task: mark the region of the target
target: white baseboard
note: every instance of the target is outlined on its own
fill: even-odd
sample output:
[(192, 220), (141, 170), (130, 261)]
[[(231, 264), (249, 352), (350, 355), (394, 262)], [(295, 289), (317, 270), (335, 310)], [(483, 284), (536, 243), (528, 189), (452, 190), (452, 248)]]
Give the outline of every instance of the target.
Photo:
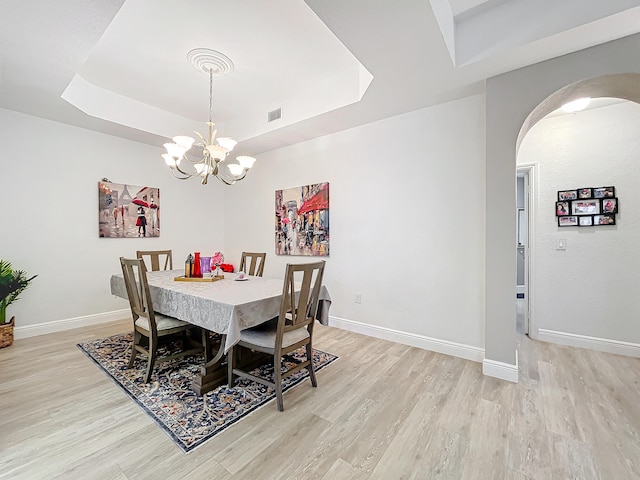
[(515, 365), (488, 359), (484, 359), (483, 364), (483, 375), (489, 376), (518, 384), (519, 376), (518, 353), (516, 349), (516, 361)]
[(110, 312), (95, 314), (79, 317), (42, 323), (34, 325), (20, 326), (15, 327), (14, 332), (14, 338), (19, 339), (42, 335), (52, 333), (59, 332), (91, 325), (95, 325), (123, 319), (130, 317), (131, 313), (130, 309), (123, 309)]
[(384, 327), (376, 326), (332, 316), (329, 316), (329, 324), (331, 326), (361, 334), (423, 349), (457, 357), (477, 362), (482, 362), (484, 358), (484, 349), (480, 348), (416, 334), (404, 332)]
[(615, 354), (638, 358), (640, 358), (640, 344), (638, 344), (608, 339), (600, 338), (545, 329), (538, 329), (537, 340), (560, 344), (580, 348), (585, 348)]

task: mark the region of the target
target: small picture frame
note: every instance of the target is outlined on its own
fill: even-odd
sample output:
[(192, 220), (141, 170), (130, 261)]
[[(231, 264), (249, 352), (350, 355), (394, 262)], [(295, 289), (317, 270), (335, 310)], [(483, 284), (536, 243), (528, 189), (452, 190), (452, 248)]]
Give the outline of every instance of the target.
[(578, 217), (579, 221), (579, 226), (583, 227), (588, 226), (593, 226), (593, 216), (587, 215), (589, 216), (580, 216)]
[(570, 213), (570, 202), (568, 201), (558, 201), (560, 202), (556, 202), (556, 216), (562, 216), (569, 215)]
[(600, 214), (600, 199), (582, 199), (582, 200), (571, 201), (571, 215), (589, 215)]
[(581, 199), (587, 199), (592, 198), (592, 188), (580, 188), (582, 189), (578, 189), (578, 198)]
[(616, 198), (604, 198), (600, 201), (602, 202), (601, 212), (604, 214), (614, 214), (618, 212), (618, 199)]
[(559, 216), (558, 219), (558, 226), (561, 227), (574, 226), (578, 226), (578, 216)]
[(593, 188), (593, 197), (596, 198), (614, 198), (615, 196), (615, 187), (613, 186), (609, 186), (607, 187), (603, 187)]
[(577, 190), (566, 190), (564, 191), (558, 191), (558, 201), (574, 200), (578, 199)]
[(607, 225), (615, 225), (616, 223), (615, 215), (613, 214), (603, 214), (599, 215), (594, 215), (593, 218), (593, 224), (598, 226)]

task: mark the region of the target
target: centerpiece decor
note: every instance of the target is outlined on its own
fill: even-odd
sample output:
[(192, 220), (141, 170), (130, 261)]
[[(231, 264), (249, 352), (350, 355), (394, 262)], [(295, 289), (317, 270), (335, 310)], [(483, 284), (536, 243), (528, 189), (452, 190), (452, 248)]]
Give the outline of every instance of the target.
[(224, 279), (224, 275), (220, 272), (220, 268), (224, 260), (224, 256), (221, 252), (217, 252), (212, 256), (202, 256), (200, 252), (194, 252), (193, 257), (190, 253), (185, 263), (185, 275), (173, 278), (176, 281), (206, 282), (212, 282)]
[(213, 256), (211, 258), (211, 265), (212, 271), (215, 266), (215, 275), (216, 277), (221, 275), (220, 270), (221, 263), (222, 265), (224, 261), (224, 255), (220, 252), (215, 252)]
[(6, 310), (9, 305), (17, 300), (19, 296), (30, 284), (38, 275), (28, 278), (25, 272), (21, 270), (14, 270), (12, 266), (8, 261), (0, 260), (0, 348), (7, 347), (13, 343), (13, 331), (16, 317), (12, 317), (8, 322), (6, 318)]

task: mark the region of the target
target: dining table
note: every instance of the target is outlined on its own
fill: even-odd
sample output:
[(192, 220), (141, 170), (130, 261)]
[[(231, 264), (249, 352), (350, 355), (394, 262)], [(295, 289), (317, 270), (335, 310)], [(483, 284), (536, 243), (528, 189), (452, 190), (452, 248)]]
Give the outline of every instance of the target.
[[(219, 348), (211, 355), (205, 355), (205, 363), (192, 382), (192, 390), (201, 395), (228, 381), (224, 365), (227, 351), (240, 340), (241, 331), (264, 323), (278, 316), (280, 311), (284, 278), (245, 276), (243, 280), (235, 273), (224, 272), (224, 277), (211, 282), (206, 278), (193, 281), (185, 279), (183, 270), (147, 271), (147, 278), (154, 311), (185, 321), (202, 328), (207, 332), (214, 332), (220, 335)], [(331, 299), (327, 289), (323, 284), (320, 289), (318, 309), (316, 318), (320, 323), (328, 325)], [(110, 286), (112, 294), (124, 299), (128, 298), (122, 273), (111, 275)]]

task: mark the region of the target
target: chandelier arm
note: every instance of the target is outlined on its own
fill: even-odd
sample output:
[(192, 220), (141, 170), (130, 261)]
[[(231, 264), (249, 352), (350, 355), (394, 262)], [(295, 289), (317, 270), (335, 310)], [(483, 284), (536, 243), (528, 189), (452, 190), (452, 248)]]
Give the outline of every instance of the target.
[(216, 175), (216, 178), (221, 182), (224, 184), (228, 185), (232, 185), (236, 183), (237, 180), (231, 181), (226, 180), (226, 179), (219, 175)]
[[(190, 179), (196, 176), (201, 175), (196, 171), (189, 173), (180, 168), (179, 163), (176, 163), (175, 167), (171, 169), (174, 177), (181, 180), (185, 180)], [(190, 160), (186, 155), (183, 158), (183, 160), (186, 160), (193, 165), (200, 162)], [(176, 171), (180, 173), (182, 175), (177, 175)]]
[[(196, 161), (189, 159), (189, 158), (185, 153), (182, 158), (182, 160), (186, 160), (188, 162), (193, 165), (200, 162), (201, 161)], [(181, 173), (187, 174), (189, 174), (185, 172), (183, 172)], [(175, 167), (178, 168), (180, 170), (179, 166)]]
[(227, 185), (232, 185), (241, 180), (245, 178), (248, 172), (249, 171), (245, 169), (242, 175), (238, 176), (233, 176), (223, 175), (222, 170), (216, 176), (221, 182)]
[(191, 174), (187, 174), (181, 171), (181, 172), (183, 176), (180, 176), (177, 174), (175, 169), (171, 169), (171, 171), (174, 177), (180, 180), (187, 180), (192, 178), (196, 175)]
[[(176, 170), (188, 178), (192, 178), (195, 174), (193, 173), (189, 173), (181, 169), (178, 163), (176, 161), (175, 167), (174, 171)], [(188, 161), (193, 164), (195, 162), (193, 162), (187, 158), (189, 157), (184, 156), (183, 159), (185, 159)]]
[(171, 170), (175, 171), (173, 172), (177, 171), (181, 174), (189, 178), (193, 174), (188, 173), (181, 169), (177, 162), (176, 163), (175, 168)]

